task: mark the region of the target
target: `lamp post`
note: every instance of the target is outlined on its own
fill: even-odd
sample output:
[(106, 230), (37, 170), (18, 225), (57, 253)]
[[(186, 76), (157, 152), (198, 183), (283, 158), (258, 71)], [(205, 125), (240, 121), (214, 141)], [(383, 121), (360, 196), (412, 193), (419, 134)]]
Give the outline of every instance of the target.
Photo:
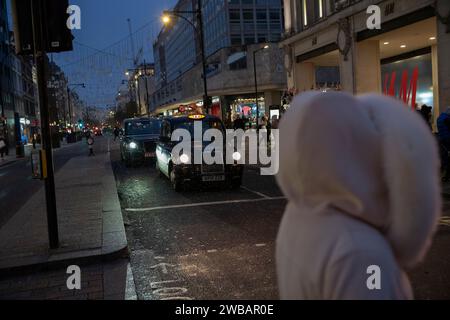
[[(188, 22), (192, 26), (199, 36), (202, 66), (204, 94), (203, 99), (203, 105), (207, 113), (209, 113), (210, 107), (210, 103), (208, 95), (207, 83), (206, 74), (206, 58), (204, 40), (204, 33), (202, 11), (202, 0), (197, 0), (197, 7), (195, 11), (167, 11), (167, 10), (163, 12), (162, 22), (166, 25), (170, 23), (171, 19), (169, 18), (172, 16), (178, 17)], [(197, 26), (191, 21), (182, 14), (194, 14), (197, 22)]]
[(255, 99), (257, 111), (256, 120), (256, 128), (258, 131), (259, 127), (259, 109), (258, 90), (257, 74), (256, 61), (256, 55), (258, 52), (269, 48), (269, 45), (265, 45), (265, 46), (255, 50), (254, 52), (253, 50), (253, 59), (254, 73), (254, 77), (255, 95)]
[[(68, 84), (67, 87), (67, 99), (68, 103), (69, 115), (70, 127), (73, 128), (73, 123), (71, 105), (70, 88), (71, 87), (80, 87), (84, 88), (87, 86), (83, 83), (78, 83), (74, 84)], [(66, 122), (65, 125), (66, 127)]]

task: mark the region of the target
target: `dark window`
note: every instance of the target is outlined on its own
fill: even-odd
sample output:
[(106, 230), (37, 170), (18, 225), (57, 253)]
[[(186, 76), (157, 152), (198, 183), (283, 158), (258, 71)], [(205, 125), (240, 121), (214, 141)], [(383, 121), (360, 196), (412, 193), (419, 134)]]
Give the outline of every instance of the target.
[(239, 10), (230, 10), (229, 12), (230, 20), (240, 20), (240, 14)]
[(255, 43), (255, 39), (254, 36), (246, 36), (244, 40), (245, 42), (245, 44), (253, 44)]
[(267, 42), (267, 35), (265, 34), (258, 34), (258, 43), (262, 43)]
[(244, 21), (250, 22), (248, 21), (253, 21), (254, 17), (253, 12), (253, 10), (243, 10), (243, 17)]
[(267, 20), (267, 14), (266, 10), (261, 10), (260, 9), (256, 10), (257, 21), (258, 20), (263, 20), (263, 21)]
[(130, 121), (125, 124), (125, 134), (128, 135), (137, 135), (154, 134), (158, 134), (160, 131), (160, 122), (158, 121)]
[(279, 21), (280, 21), (280, 12), (277, 10), (270, 10), (270, 19), (272, 22)]
[(242, 41), (241, 36), (231, 36), (231, 45), (241, 45), (242, 43)]

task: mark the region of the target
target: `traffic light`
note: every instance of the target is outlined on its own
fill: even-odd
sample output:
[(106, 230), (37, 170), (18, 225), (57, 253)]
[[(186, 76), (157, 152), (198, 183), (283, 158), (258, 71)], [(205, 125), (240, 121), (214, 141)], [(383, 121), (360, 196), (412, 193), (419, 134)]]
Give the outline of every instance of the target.
[[(42, 21), (45, 40), (44, 48), (46, 52), (60, 52), (73, 50), (73, 37), (71, 31), (67, 26), (67, 21), (69, 17), (67, 10), (69, 6), (68, 0), (33, 0), (37, 3), (42, 3), (43, 13)], [(16, 53), (20, 55), (28, 55), (34, 53), (32, 10), (32, 0), (11, 0), (11, 6), (14, 25), (14, 33), (16, 48)]]
[(14, 37), (15, 41), (16, 53), (20, 55), (26, 55), (33, 54), (34, 43), (33, 42), (32, 14), (31, 0), (11, 0), (11, 6), (13, 21)]
[(68, 0), (43, 0), (44, 4), (44, 29), (46, 32), (47, 47), (46, 52), (55, 52), (72, 51), (73, 47), (72, 42), (74, 38), (73, 37), (71, 31), (67, 26), (67, 21), (69, 17), (67, 10), (69, 6)]

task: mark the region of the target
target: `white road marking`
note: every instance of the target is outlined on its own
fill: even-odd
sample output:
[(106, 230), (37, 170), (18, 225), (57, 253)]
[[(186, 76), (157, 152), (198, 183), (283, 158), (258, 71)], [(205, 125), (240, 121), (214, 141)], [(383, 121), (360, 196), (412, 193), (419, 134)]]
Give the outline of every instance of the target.
[(440, 225), (447, 226), (449, 226), (450, 228), (450, 217), (445, 216), (447, 217), (442, 217), (440, 220)]
[(130, 263), (128, 263), (127, 268), (127, 278), (126, 283), (125, 300), (138, 300), (136, 291), (134, 279)]
[(205, 202), (186, 204), (180, 205), (176, 205), (162, 206), (146, 208), (128, 208), (124, 211), (131, 212), (144, 212), (161, 210), (174, 209), (183, 208), (196, 207), (209, 206), (220, 205), (233, 204), (244, 203), (259, 202), (266, 201), (285, 200), (287, 197), (271, 197), (267, 198), (250, 199), (234, 200), (221, 201), (211, 202)]
[(176, 266), (171, 264), (165, 263), (160, 263), (154, 266), (150, 267), (150, 269), (154, 269), (161, 268), (161, 270), (164, 274), (168, 274), (167, 266), (168, 267), (174, 267)]
[(214, 249), (210, 250), (207, 250), (208, 253), (215, 253), (219, 251), (215, 249)]
[(243, 186), (241, 186), (241, 190), (242, 189), (255, 194), (264, 198), (268, 199), (270, 198), (269, 196), (257, 191), (255, 191)]
[(259, 247), (264, 247), (268, 245), (264, 244), (257, 244), (254, 246)]

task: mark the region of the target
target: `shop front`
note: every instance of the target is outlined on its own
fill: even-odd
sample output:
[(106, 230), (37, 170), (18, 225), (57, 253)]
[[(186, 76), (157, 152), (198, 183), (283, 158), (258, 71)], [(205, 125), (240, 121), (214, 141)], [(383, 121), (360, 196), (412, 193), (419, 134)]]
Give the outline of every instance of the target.
[(232, 96), (227, 96), (227, 105), (228, 109), (227, 118), (230, 123), (232, 123), (238, 117), (245, 119), (248, 127), (252, 127), (256, 126), (256, 119), (258, 112), (258, 108), (259, 105), (259, 118), (261, 119), (266, 114), (266, 110), (265, 99), (264, 94), (259, 95), (258, 100), (258, 106), (257, 106), (255, 99), (255, 94), (244, 94), (246, 95)]
[[(367, 29), (367, 13), (364, 9), (369, 1), (362, 1), (352, 5), (353, 9), (343, 9), (339, 17), (331, 14), (320, 22), (286, 39), (282, 43), (287, 53), (285, 65), (288, 70), (288, 92), (294, 95), (304, 91), (315, 90), (325, 91), (340, 90), (356, 94), (364, 94), (374, 92), (386, 94), (402, 100), (413, 109), (420, 109), (423, 104), (432, 107), (432, 123), (435, 124), (437, 118), (450, 104), (450, 59), (450, 43), (446, 25), (441, 16), (450, 9), (450, 1), (404, 0), (385, 0), (378, 3), (382, 13), (380, 29)], [(285, 99), (283, 106), (289, 107), (289, 99)]]
[[(175, 116), (185, 114), (193, 113), (197, 113), (202, 114), (207, 112), (203, 106), (203, 100), (194, 100), (183, 103), (179, 103), (164, 107), (156, 113), (161, 114), (164, 116)], [(221, 102), (219, 97), (212, 97), (212, 103), (210, 109), (210, 114), (217, 116), (221, 118), (222, 117), (221, 106)]]

